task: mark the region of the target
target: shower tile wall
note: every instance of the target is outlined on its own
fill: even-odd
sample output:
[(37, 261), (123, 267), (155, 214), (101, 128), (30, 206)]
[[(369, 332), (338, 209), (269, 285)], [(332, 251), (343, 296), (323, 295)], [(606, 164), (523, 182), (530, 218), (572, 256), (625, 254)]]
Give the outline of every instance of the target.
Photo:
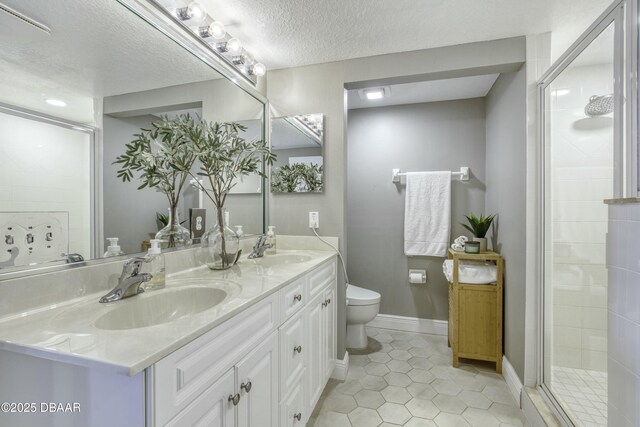
[(605, 371), (607, 367), (607, 275), (605, 261), (607, 210), (602, 201), (613, 196), (613, 119), (611, 114), (593, 118), (586, 117), (583, 110), (590, 96), (613, 93), (611, 64), (572, 67), (566, 70), (555, 82), (551, 100), (553, 137), (552, 194), (554, 209), (552, 216), (553, 262), (553, 366)]
[(609, 414), (609, 426), (622, 427), (640, 427), (640, 350), (640, 238), (640, 203), (618, 205), (609, 205), (609, 214), (610, 218), (608, 242), (609, 292), (608, 315), (611, 339), (609, 343), (608, 362)]

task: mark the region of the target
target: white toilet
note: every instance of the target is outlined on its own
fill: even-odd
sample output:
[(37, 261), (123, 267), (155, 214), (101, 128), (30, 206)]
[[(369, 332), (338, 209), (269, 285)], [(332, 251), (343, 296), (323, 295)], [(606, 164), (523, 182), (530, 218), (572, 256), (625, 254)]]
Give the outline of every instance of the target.
[(349, 284), (346, 291), (347, 307), (347, 313), (346, 317), (347, 325), (347, 329), (346, 344), (347, 348), (360, 349), (366, 348), (368, 343), (367, 335), (365, 329), (365, 324), (373, 320), (379, 312), (381, 295), (377, 292), (352, 285)]

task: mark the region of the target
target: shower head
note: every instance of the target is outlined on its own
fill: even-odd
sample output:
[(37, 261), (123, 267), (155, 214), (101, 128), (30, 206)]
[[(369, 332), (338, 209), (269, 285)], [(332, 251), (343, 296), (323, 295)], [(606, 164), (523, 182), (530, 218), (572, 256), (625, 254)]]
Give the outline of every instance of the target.
[(614, 96), (612, 94), (598, 96), (596, 95), (590, 97), (588, 103), (585, 107), (584, 111), (587, 116), (592, 117), (599, 116), (613, 112), (613, 102)]

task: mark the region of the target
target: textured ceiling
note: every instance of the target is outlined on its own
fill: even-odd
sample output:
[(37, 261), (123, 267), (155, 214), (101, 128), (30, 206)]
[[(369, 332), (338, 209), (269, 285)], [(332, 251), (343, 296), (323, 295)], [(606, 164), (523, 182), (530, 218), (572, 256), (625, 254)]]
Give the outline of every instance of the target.
[[(93, 0), (89, 3), (83, 0), (0, 0), (4, 4), (48, 26), (52, 30), (50, 35), (32, 28), (11, 16), (0, 11), (0, 101), (85, 123), (93, 122), (93, 98), (140, 91), (218, 78), (220, 75), (114, 0)], [(64, 99), (69, 107), (61, 108), (51, 107), (44, 103), (45, 98)]]
[[(229, 32), (244, 42), (250, 53), (273, 69), (327, 62), (396, 52), (407, 51), (553, 31), (553, 52), (556, 57), (607, 8), (612, 0), (323, 0), (198, 0), (206, 6), (210, 14), (225, 23)], [(179, 3), (184, 0), (170, 0)]]

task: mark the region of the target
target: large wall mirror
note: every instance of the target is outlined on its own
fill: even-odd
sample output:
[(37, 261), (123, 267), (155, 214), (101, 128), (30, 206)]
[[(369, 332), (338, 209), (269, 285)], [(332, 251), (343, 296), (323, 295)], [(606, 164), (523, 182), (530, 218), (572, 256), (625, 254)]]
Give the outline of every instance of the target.
[(271, 169), (271, 191), (277, 193), (304, 193), (323, 192), (324, 188), (323, 154), (324, 146), (324, 114), (312, 114), (273, 118), (271, 121), (271, 147), (277, 158)]
[[(264, 140), (264, 104), (254, 92), (250, 94), (204, 61), (118, 1), (102, 0), (91, 2), (91, 8), (82, 0), (21, 1), (3, 0), (3, 4), (41, 24), (41, 29), (0, 10), (0, 153), (0, 273), (66, 262), (67, 254), (76, 253), (88, 260), (103, 257), (109, 237), (117, 237), (124, 254), (140, 253), (161, 226), (158, 214), (166, 214), (169, 208), (166, 196), (151, 188), (138, 189), (140, 183), (135, 179), (126, 183), (117, 177), (118, 166), (112, 164), (139, 131), (148, 128), (162, 116), (173, 117), (183, 114), (213, 122), (240, 122), (245, 129), (240, 136), (249, 140)], [(229, 226), (242, 225), (245, 234), (264, 233), (264, 183), (258, 175), (244, 177), (228, 197), (225, 206), (229, 213)], [(177, 211), (188, 229), (190, 208), (205, 208), (207, 229), (215, 223), (213, 204), (192, 185), (184, 185)]]

